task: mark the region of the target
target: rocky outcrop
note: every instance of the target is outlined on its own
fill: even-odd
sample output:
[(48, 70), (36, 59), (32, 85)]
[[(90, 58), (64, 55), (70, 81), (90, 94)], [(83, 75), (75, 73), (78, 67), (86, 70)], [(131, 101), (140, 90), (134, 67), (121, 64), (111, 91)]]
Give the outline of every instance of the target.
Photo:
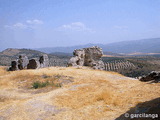
[(48, 67), (49, 67), (49, 59), (47, 55), (43, 55), (41, 56), (40, 56), (39, 60), (40, 66), (41, 68)]
[(19, 55), (18, 64), (18, 69), (21, 70), (27, 68), (27, 66), (29, 62), (28, 57), (24, 55)]
[(160, 82), (160, 71), (153, 71), (146, 76), (142, 76), (140, 79), (140, 81), (146, 82), (150, 81), (155, 82)]
[(68, 66), (87, 66), (91, 67), (95, 69), (99, 69), (103, 70), (105, 69), (105, 65), (103, 61), (102, 62), (101, 58), (103, 54), (102, 49), (96, 46), (88, 48), (85, 48), (76, 50), (75, 49), (73, 53), (74, 57), (71, 58), (68, 63)]
[(35, 69), (49, 67), (49, 59), (47, 55), (45, 54), (41, 56), (37, 59), (38, 58), (33, 58), (29, 60), (28, 61), (28, 57), (24, 55), (20, 55), (18, 59), (14, 61), (11, 62), (11, 68), (10, 66), (9, 71), (21, 70), (26, 69)]
[(34, 59), (29, 60), (29, 64), (27, 65), (27, 69), (36, 69), (40, 68), (40, 64), (38, 60), (36, 58), (32, 58)]
[(90, 66), (94, 68), (95, 69), (99, 69), (104, 70), (105, 69), (105, 65), (103, 61), (101, 59), (102, 55), (103, 57), (103, 53), (102, 49), (96, 46), (88, 48), (84, 48), (85, 53), (84, 66)]
[(18, 59), (11, 62), (11, 68), (10, 66), (9, 71), (21, 70), (27, 68), (27, 66), (29, 62), (28, 57), (24, 55), (19, 55), (19, 58)]
[(10, 66), (9, 71), (14, 71), (18, 70), (18, 62), (16, 61), (12, 61), (11, 64), (11, 68)]
[(83, 49), (82, 49), (76, 49), (78, 50), (74, 50), (73, 55), (75, 56), (71, 58), (68, 63), (68, 66), (78, 66), (76, 65), (81, 66), (85, 65), (84, 64), (85, 52)]

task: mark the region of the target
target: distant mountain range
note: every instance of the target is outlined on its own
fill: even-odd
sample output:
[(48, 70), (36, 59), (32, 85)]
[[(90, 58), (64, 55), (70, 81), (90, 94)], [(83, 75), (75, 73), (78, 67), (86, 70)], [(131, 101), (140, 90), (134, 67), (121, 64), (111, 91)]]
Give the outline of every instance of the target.
[(129, 41), (125, 41), (113, 43), (107, 44), (90, 44), (82, 45), (67, 47), (55, 47), (41, 48), (35, 49), (41, 51), (41, 52), (50, 53), (57, 53), (55, 52), (64, 53), (72, 53), (74, 49), (78, 49), (88, 47), (94, 46), (98, 46), (102, 48), (104, 52), (121, 53), (129, 54), (130, 53), (160, 53), (160, 38), (153, 38), (149, 39), (135, 40)]
[(43, 48), (39, 48), (34, 50), (28, 49), (14, 49), (10, 48), (0, 52), (0, 65), (10, 65), (11, 60), (15, 60), (20, 54), (24, 54), (28, 56), (28, 58), (38, 57), (39, 56), (47, 53), (50, 59), (54, 64), (53, 66), (59, 65), (60, 66), (65, 64), (65, 66), (67, 62), (73, 54), (72, 54), (75, 49), (79, 49), (88, 47), (97, 46), (101, 47), (102, 48), (105, 55), (110, 56), (132, 55), (134, 56), (141, 55), (160, 55), (160, 38), (153, 38), (151, 39), (147, 39), (128, 41), (124, 41), (115, 43), (107, 44), (90, 44), (82, 45), (67, 47), (57, 47)]

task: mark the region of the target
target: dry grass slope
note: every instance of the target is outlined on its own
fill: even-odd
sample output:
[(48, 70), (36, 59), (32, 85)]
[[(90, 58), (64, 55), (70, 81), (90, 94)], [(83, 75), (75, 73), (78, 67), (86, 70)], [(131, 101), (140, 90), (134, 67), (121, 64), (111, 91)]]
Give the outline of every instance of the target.
[[(160, 97), (160, 84), (150, 84), (141, 82), (137, 80), (125, 77), (117, 73), (104, 71), (94, 70), (85, 67), (80, 69), (78, 68), (53, 67), (35, 70), (26, 70), (10, 72), (7, 72), (5, 67), (1, 67), (0, 70), (0, 119), (3, 118), (10, 120), (34, 120), (39, 119), (50, 120), (54, 119), (59, 120), (102, 120), (113, 120), (133, 107), (140, 103), (154, 99)], [(39, 81), (43, 82), (48, 81), (53, 81), (56, 83), (60, 82), (64, 83), (62, 87), (57, 88), (50, 86), (37, 90), (31, 88), (32, 82)], [(73, 81), (66, 84), (65, 85), (65, 81)]]

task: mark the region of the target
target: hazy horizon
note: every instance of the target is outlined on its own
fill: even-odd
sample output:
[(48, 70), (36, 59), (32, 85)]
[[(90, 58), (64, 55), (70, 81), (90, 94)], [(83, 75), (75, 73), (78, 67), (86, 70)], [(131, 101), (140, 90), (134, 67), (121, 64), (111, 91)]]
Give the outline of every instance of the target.
[(155, 1), (147, 0), (118, 0), (80, 0), (44, 0), (22, 0), (24, 1), (16, 0), (0, 0), (0, 51), (9, 48), (31, 48), (52, 47), (71, 46), (78, 45), (82, 45), (90, 43), (95, 44), (105, 44), (123, 41), (137, 40), (141, 39), (154, 38), (160, 38), (160, 15), (158, 11), (160, 11), (160, 1), (156, 0)]

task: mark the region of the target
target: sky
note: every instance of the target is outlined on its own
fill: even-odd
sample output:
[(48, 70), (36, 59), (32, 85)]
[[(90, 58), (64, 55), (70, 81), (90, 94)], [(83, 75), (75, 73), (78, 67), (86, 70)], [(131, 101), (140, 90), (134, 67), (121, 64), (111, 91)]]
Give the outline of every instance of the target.
[(68, 46), (79, 45), (91, 43), (97, 44), (95, 43), (105, 44), (122, 41), (143, 39), (148, 38), (155, 38), (160, 37), (160, 0), (0, 0), (0, 50), (3, 50), (7, 48), (36, 48), (47, 47)]

